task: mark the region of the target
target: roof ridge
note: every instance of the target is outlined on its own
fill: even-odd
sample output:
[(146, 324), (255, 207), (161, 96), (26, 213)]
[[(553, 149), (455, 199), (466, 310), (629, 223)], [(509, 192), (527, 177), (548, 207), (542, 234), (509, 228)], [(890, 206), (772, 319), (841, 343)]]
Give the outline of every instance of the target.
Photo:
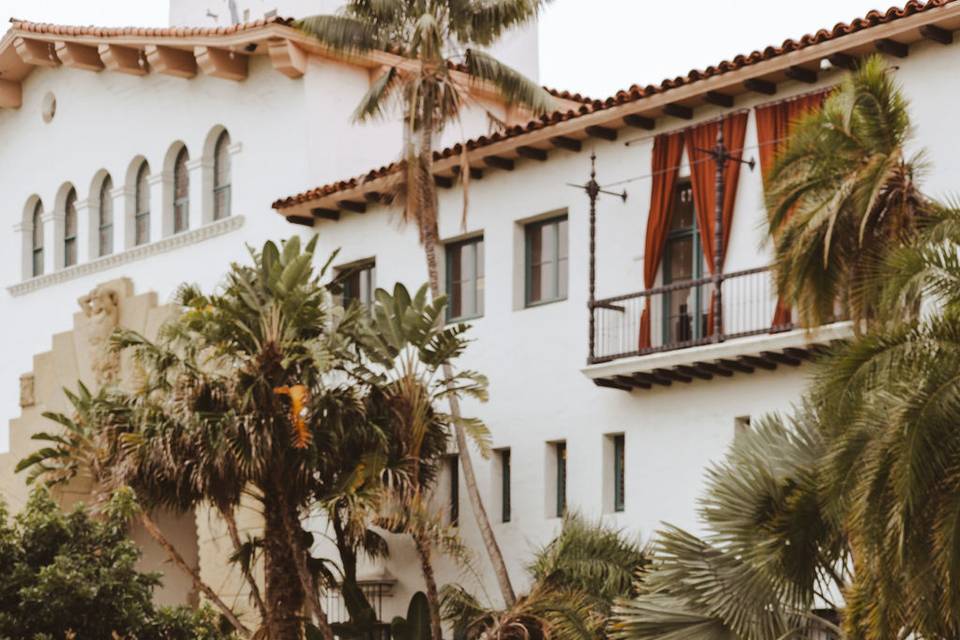
[(104, 37), (130, 35), (149, 36), (226, 35), (263, 27), (272, 24), (290, 26), (295, 19), (286, 17), (272, 16), (237, 24), (207, 27), (201, 26), (168, 26), (164, 27), (124, 26), (117, 27), (89, 25), (72, 25), (31, 21), (11, 17), (9, 21), (14, 29), (30, 33), (73, 36), (88, 35)]

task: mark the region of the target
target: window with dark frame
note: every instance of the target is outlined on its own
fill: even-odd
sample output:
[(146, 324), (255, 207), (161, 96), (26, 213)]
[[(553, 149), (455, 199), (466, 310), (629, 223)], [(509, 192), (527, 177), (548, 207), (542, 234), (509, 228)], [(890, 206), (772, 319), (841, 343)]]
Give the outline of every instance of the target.
[(525, 305), (529, 306), (566, 299), (567, 295), (568, 275), (568, 217), (564, 215), (527, 224), (525, 228), (525, 248), (526, 264), (525, 287)]
[(78, 227), (77, 216), (77, 196), (75, 188), (71, 188), (66, 197), (64, 208), (64, 216), (63, 220), (64, 228), (64, 237), (63, 241), (64, 257), (63, 265), (65, 268), (76, 265), (77, 261), (77, 231)]
[(34, 208), (32, 216), (32, 277), (43, 275), (44, 269), (44, 234), (43, 211), (42, 201), (38, 200)]
[(449, 523), (453, 526), (459, 526), (459, 455), (452, 455), (448, 457), (448, 465), (450, 486), (449, 489)]
[(376, 271), (375, 260), (369, 260), (339, 269), (342, 289), (342, 303), (345, 308), (355, 301), (367, 308), (372, 308), (374, 300), (374, 293), (376, 286)]
[[(692, 189), (689, 179), (681, 179), (675, 187), (670, 217), (670, 225), (663, 255), (663, 284), (667, 285), (701, 278), (704, 272), (704, 260), (698, 228)], [(709, 287), (692, 287), (668, 292), (663, 295), (663, 343), (672, 345), (680, 344), (702, 338), (705, 334), (709, 301), (704, 299), (704, 295), (709, 295)]]
[(446, 286), (448, 298), (447, 315), (448, 321), (463, 320), (480, 317), (484, 311), (484, 241), (482, 236), (451, 243), (446, 246)]
[(178, 153), (174, 165), (174, 191), (173, 214), (173, 233), (179, 233), (188, 229), (189, 225), (189, 171), (187, 166), (189, 157), (186, 147), (182, 147)]
[(556, 442), (554, 446), (556, 461), (556, 502), (555, 517), (563, 517), (567, 509), (567, 447), (566, 442)]
[(229, 152), (230, 138), (227, 131), (223, 131), (218, 138), (214, 150), (214, 182), (213, 186), (214, 206), (213, 220), (218, 220), (228, 217), (231, 213), (231, 165)]
[(113, 252), (113, 202), (112, 195), (113, 185), (111, 177), (108, 174), (102, 181), (99, 192), (98, 225), (98, 254), (100, 257), (108, 255)]
[(511, 493), (511, 453), (510, 449), (504, 449), (499, 452), (501, 471), (501, 521), (506, 523), (511, 521), (511, 512), (512, 508)]
[(149, 166), (145, 160), (139, 168), (137, 173), (135, 189), (134, 241), (135, 245), (145, 244), (150, 241), (150, 201)]
[(614, 475), (613, 511), (620, 512), (624, 511), (625, 505), (625, 437), (623, 434), (613, 435)]

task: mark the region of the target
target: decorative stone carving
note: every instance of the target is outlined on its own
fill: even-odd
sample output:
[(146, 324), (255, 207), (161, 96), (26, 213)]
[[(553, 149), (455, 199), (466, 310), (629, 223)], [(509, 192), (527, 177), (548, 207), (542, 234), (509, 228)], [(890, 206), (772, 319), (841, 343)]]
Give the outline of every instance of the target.
[(116, 291), (101, 285), (97, 287), (88, 294), (77, 300), (87, 320), (85, 328), (86, 342), (89, 352), (91, 367), (96, 383), (100, 386), (111, 384), (117, 381), (120, 371), (120, 356), (109, 349), (109, 340), (119, 321), (119, 296)]
[(35, 379), (33, 374), (24, 374), (20, 376), (20, 408), (33, 407), (35, 403), (35, 394), (34, 383)]

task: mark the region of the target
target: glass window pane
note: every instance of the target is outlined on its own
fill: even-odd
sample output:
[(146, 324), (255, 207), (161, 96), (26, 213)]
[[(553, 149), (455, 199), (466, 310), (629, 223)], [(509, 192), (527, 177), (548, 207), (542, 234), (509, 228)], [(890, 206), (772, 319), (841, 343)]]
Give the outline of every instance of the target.
[(554, 223), (548, 223), (540, 226), (540, 231), (542, 246), (542, 256), (541, 263), (555, 262), (557, 258), (557, 225)]
[(568, 223), (567, 219), (562, 219), (557, 223), (558, 233), (558, 238), (557, 242), (558, 246), (558, 258), (563, 259), (568, 257)]
[(484, 315), (484, 253), (484, 241), (481, 239), (476, 245), (476, 270), (477, 274), (476, 287), (476, 299), (477, 315)]
[(692, 235), (669, 240), (667, 250), (668, 262), (664, 280), (665, 283), (678, 282), (693, 279), (693, 261), (694, 239)]

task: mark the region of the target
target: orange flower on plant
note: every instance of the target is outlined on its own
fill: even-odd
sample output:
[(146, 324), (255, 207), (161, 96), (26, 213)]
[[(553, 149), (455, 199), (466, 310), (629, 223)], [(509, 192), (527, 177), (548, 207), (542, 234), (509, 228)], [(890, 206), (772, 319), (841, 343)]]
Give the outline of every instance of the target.
[(274, 388), (274, 394), (287, 396), (290, 400), (290, 419), (294, 429), (295, 438), (294, 447), (302, 449), (309, 447), (311, 435), (304, 419), (305, 407), (309, 397), (309, 393), (307, 389), (304, 385), (294, 385), (292, 386), (283, 386)]

